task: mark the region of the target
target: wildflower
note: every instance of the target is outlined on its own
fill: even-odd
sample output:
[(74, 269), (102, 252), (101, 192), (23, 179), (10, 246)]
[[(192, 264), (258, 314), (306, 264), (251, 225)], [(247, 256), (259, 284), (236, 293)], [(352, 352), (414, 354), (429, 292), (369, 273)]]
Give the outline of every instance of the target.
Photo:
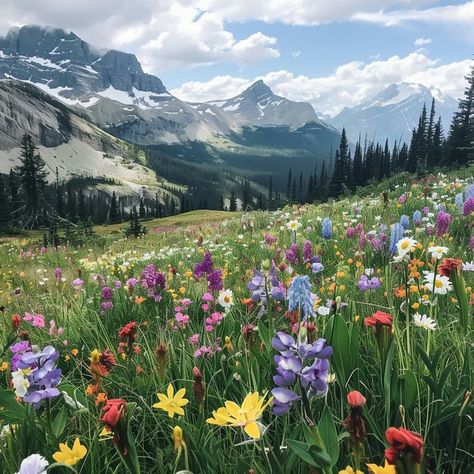
[(436, 221), (436, 235), (438, 236), (442, 236), (447, 233), (450, 224), (452, 219), (450, 214), (442, 210), (437, 214)]
[(219, 292), (218, 301), (221, 306), (226, 310), (224, 311), (228, 311), (233, 304), (233, 294), (232, 290), (228, 289), (224, 290), (220, 290)]
[(425, 315), (420, 315), (419, 313), (415, 313), (413, 316), (413, 321), (415, 325), (415, 326), (423, 328), (427, 330), (435, 331), (436, 327), (436, 322), (431, 318), (424, 314)]
[(439, 259), (441, 259), (444, 255), (448, 253), (449, 249), (447, 247), (439, 246), (432, 246), (428, 248), (428, 250), (431, 254), (432, 258)]
[(413, 212), (413, 222), (415, 225), (416, 226), (420, 226), (422, 223), (422, 216), (421, 211), (417, 210)]
[(360, 290), (362, 291), (366, 291), (379, 288), (381, 285), (379, 278), (375, 277), (373, 277), (369, 279), (367, 275), (363, 274), (362, 274), (357, 284)]
[(209, 274), (212, 271), (213, 267), (212, 254), (208, 251), (206, 251), (203, 258), (202, 262), (199, 263), (194, 266), (194, 268), (193, 272), (195, 277), (199, 279), (200, 278), (205, 274)]
[(448, 276), (438, 275), (432, 272), (424, 271), (424, 278), (423, 283), (427, 289), (435, 294), (445, 295), (449, 290), (450, 292), (453, 288)]
[(471, 196), (464, 202), (463, 211), (464, 216), (469, 216), (473, 211), (474, 213), (474, 196)]
[(398, 253), (394, 260), (398, 262), (405, 260), (409, 255), (413, 251), (414, 251), (417, 245), (417, 241), (410, 237), (406, 237), (399, 240), (396, 244), (396, 246)]
[(346, 468), (342, 470), (340, 470), (338, 474), (363, 474), (363, 472), (362, 471), (358, 469), (354, 470), (351, 466), (346, 466)]
[(441, 264), (438, 268), (438, 273), (446, 277), (450, 277), (453, 272), (457, 272), (460, 268), (462, 263), (461, 259), (447, 258), (443, 260)]
[(285, 254), (285, 258), (289, 263), (294, 265), (298, 264), (299, 260), (299, 251), (298, 246), (296, 243), (292, 243), (290, 247), (287, 249)]
[(99, 420), (104, 423), (109, 431), (113, 431), (116, 426), (124, 415), (126, 410), (126, 401), (122, 399), (109, 399), (106, 403), (102, 409), (102, 416)]
[(397, 251), (397, 245), (399, 241), (403, 238), (403, 233), (404, 231), (402, 226), (398, 223), (392, 225), (391, 229), (390, 242), (389, 250), (392, 255)]
[(266, 407), (272, 402), (272, 397), (265, 403), (265, 396), (260, 396), (259, 392), (248, 393), (241, 406), (232, 401), (226, 401), (224, 406), (212, 412), (213, 418), (209, 418), (205, 421), (210, 424), (214, 424), (220, 426), (225, 426), (242, 427), (247, 435), (253, 439), (260, 439), (263, 431), (263, 429), (259, 421)]
[(382, 312), (383, 311), (377, 311), (377, 312), (372, 315), (373, 316), (367, 317), (365, 318), (364, 323), (367, 326), (372, 326), (381, 325), (392, 326), (392, 317), (390, 314)]
[(172, 439), (173, 437), (174, 446), (176, 451), (180, 451), (183, 447), (184, 443), (183, 433), (182, 429), (178, 426), (173, 427)]
[(43, 315), (39, 314), (25, 313), (23, 320), (28, 322), (34, 326), (35, 327), (44, 328), (45, 326), (45, 319)]
[(200, 371), (197, 367), (193, 367), (193, 380), (192, 389), (195, 396), (198, 401), (198, 402), (201, 406), (205, 398), (205, 386), (202, 380), (202, 375)]
[(222, 274), (222, 270), (217, 269), (219, 270), (214, 270), (209, 273), (207, 277), (208, 281), (208, 287), (209, 291), (219, 291), (223, 289)]
[(309, 240), (305, 240), (303, 247), (303, 257), (305, 262), (307, 262), (311, 261), (314, 257), (314, 251), (311, 243)]
[(77, 279), (73, 280), (72, 284), (75, 290), (81, 290), (84, 284), (84, 281), (80, 278), (75, 278)]
[(44, 457), (39, 454), (32, 454), (22, 460), (19, 470), (16, 474), (45, 474), (47, 473), (46, 469), (49, 465), (49, 463)]
[(86, 456), (87, 452), (87, 448), (81, 444), (79, 439), (77, 436), (71, 449), (67, 444), (60, 443), (59, 447), (60, 451), (56, 452), (52, 456), (55, 461), (61, 463), (71, 466), (73, 466)]
[(313, 273), (319, 273), (323, 271), (324, 271), (324, 266), (322, 263), (318, 262), (315, 262), (311, 264), (311, 269)]
[(289, 304), (288, 309), (292, 311), (301, 309), (302, 314), (305, 319), (314, 315), (313, 298), (310, 287), (310, 281), (308, 276), (296, 276), (293, 280), (288, 291), (288, 300)]
[(404, 192), (399, 198), (398, 200), (400, 204), (405, 204), (407, 200), (407, 196)]
[(350, 392), (349, 392), (347, 396), (347, 400), (349, 404), (352, 408), (358, 407), (361, 408), (365, 405), (366, 401), (366, 398), (358, 391), (354, 390)]
[(288, 411), (294, 402), (301, 398), (294, 392), (286, 388), (281, 387), (277, 387), (271, 391), (273, 398), (273, 406), (272, 411), (274, 415), (285, 415)]
[(292, 220), (287, 223), (287, 227), (290, 231), (294, 232), (301, 227), (301, 223), (300, 223), (296, 220)]
[(155, 348), (155, 353), (157, 361), (157, 368), (159, 375), (163, 378), (165, 374), (168, 358), (168, 347), (164, 342), (160, 342), (160, 343), (156, 349)]
[[(391, 427), (386, 430), (386, 438), (390, 446), (385, 452), (385, 458), (389, 464), (396, 465), (398, 460), (410, 463), (412, 461), (417, 464), (420, 464), (422, 459), (424, 442), (422, 437), (417, 433), (408, 430), (404, 428), (397, 428)], [(413, 465), (412, 469), (408, 469), (402, 472), (414, 472)], [(400, 460), (400, 454), (403, 453), (405, 460)]]
[(233, 352), (234, 348), (231, 337), (230, 336), (226, 336), (224, 340), (224, 348), (228, 350), (226, 351)]
[(327, 240), (331, 239), (332, 235), (332, 222), (330, 218), (327, 217), (323, 219), (322, 226), (322, 234), (323, 238)]
[(167, 395), (160, 393), (157, 394), (159, 402), (152, 405), (153, 408), (160, 409), (168, 413), (169, 417), (173, 418), (175, 414), (180, 416), (184, 416), (184, 411), (182, 407), (188, 404), (189, 400), (184, 397), (186, 393), (186, 389), (183, 388), (178, 390), (175, 395), (173, 386), (169, 383), (167, 390)]
[(367, 468), (368, 468), (370, 473), (373, 474), (396, 474), (396, 470), (395, 466), (391, 465), (385, 459), (385, 463), (383, 467), (375, 464), (367, 464)]
[(406, 215), (402, 215), (400, 219), (400, 225), (404, 228), (402, 229), (406, 230), (408, 229), (410, 224), (409, 219), (410, 218)]

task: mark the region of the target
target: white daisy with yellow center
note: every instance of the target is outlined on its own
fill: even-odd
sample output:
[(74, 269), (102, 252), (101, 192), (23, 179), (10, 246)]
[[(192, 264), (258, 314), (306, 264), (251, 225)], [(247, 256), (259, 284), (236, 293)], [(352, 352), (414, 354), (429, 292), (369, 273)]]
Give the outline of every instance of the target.
[(423, 280), (424, 285), (427, 289), (435, 294), (439, 294), (443, 295), (447, 294), (447, 292), (452, 290), (453, 288), (451, 283), (449, 277), (443, 275), (439, 275), (432, 272), (424, 271), (424, 282)]
[(226, 311), (230, 309), (230, 308), (234, 303), (233, 298), (233, 294), (232, 290), (228, 289), (224, 289), (226, 290), (220, 290), (219, 292), (218, 301), (221, 307), (222, 306), (225, 310)]
[(411, 252), (415, 250), (418, 243), (416, 240), (410, 237), (406, 237), (399, 240), (396, 245), (398, 253), (394, 260), (396, 261), (400, 261), (404, 260), (408, 257)]
[(431, 254), (432, 258), (439, 259), (440, 259), (445, 255), (447, 254), (449, 250), (447, 247), (439, 246), (432, 246), (428, 248), (428, 250)]
[(294, 232), (301, 227), (301, 224), (296, 220), (292, 220), (287, 223), (287, 228), (292, 231)]
[(423, 328), (427, 330), (429, 330), (434, 331), (436, 328), (436, 324), (435, 320), (429, 317), (425, 314), (421, 315), (419, 313), (415, 313), (413, 316), (413, 322), (415, 326)]

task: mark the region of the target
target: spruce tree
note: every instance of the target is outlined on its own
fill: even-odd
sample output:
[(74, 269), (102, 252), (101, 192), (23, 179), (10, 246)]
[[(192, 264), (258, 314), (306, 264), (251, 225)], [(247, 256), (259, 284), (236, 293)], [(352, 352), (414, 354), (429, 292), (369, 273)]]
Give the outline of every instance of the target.
[(353, 171), (353, 182), (356, 188), (362, 184), (362, 152), (360, 140), (360, 135), (359, 139), (356, 145), (354, 153), (353, 168), (352, 173)]
[(10, 219), (10, 201), (9, 196), (3, 178), (0, 174), (0, 232), (6, 230), (8, 226)]
[(18, 221), (21, 226), (27, 228), (32, 228), (46, 223), (50, 217), (50, 213), (49, 204), (46, 199), (45, 192), (47, 181), (47, 177), (46, 164), (42, 159), (36, 147), (30, 134), (24, 134), (20, 148), (20, 163), (15, 169), (15, 174), (19, 175), (20, 183), (20, 198), (22, 202), (21, 208), (16, 210)]
[(109, 219), (111, 223), (115, 223), (119, 221), (118, 212), (118, 206), (117, 199), (115, 191), (113, 191), (112, 196), (110, 202)]
[(232, 189), (230, 196), (229, 210), (232, 212), (238, 211), (237, 210), (237, 201), (236, 196), (234, 191)]
[(344, 171), (344, 163), (341, 157), (339, 150), (336, 150), (335, 162), (332, 175), (331, 180), (329, 184), (328, 193), (329, 197), (337, 197), (341, 195), (343, 191), (344, 187), (345, 180)]

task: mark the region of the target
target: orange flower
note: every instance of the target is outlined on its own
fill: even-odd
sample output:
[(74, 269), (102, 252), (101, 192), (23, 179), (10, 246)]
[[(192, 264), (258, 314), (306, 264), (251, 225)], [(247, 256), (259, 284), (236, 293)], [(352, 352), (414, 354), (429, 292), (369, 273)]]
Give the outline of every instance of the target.
[(404, 288), (403, 287), (399, 287), (394, 289), (394, 293), (395, 297), (400, 298), (404, 298), (406, 296), (406, 292)]
[(108, 399), (106, 393), (104, 392), (99, 392), (96, 397), (95, 404), (97, 406), (98, 406), (103, 403), (106, 403)]
[(145, 298), (137, 295), (136, 297), (135, 295), (135, 301), (134, 299), (135, 304), (139, 304), (138, 305), (142, 304), (145, 300)]

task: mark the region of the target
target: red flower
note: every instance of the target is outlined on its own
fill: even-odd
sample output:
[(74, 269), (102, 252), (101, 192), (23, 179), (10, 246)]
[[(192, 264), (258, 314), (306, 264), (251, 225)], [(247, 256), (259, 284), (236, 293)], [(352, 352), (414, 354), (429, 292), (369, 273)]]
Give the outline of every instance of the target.
[(377, 324), (389, 326), (390, 326), (391, 328), (393, 319), (392, 315), (389, 314), (381, 311), (377, 311), (377, 312), (372, 315), (373, 316), (367, 317), (365, 318), (364, 322), (366, 326), (376, 326)]
[(12, 316), (11, 320), (12, 326), (12, 330), (15, 331), (19, 328), (21, 321), (21, 316), (18, 314), (16, 314)]
[(395, 464), (401, 452), (411, 453), (416, 464), (420, 464), (422, 459), (424, 442), (423, 438), (419, 434), (403, 428), (399, 428), (389, 427), (386, 432), (386, 438), (390, 446), (385, 452), (385, 458), (389, 464)]
[(366, 401), (366, 398), (358, 391), (354, 390), (354, 391), (349, 392), (347, 396), (347, 400), (350, 406), (354, 408), (356, 407), (361, 408), (365, 405)]
[(126, 401), (122, 399), (109, 399), (106, 403), (102, 409), (102, 416), (99, 420), (104, 423), (111, 432), (120, 421), (125, 412), (126, 408)]
[(445, 258), (442, 262), (438, 267), (438, 273), (443, 276), (450, 277), (451, 273), (460, 269), (462, 264), (462, 260), (453, 258)]
[(121, 328), (120, 329), (118, 333), (118, 337), (122, 339), (127, 338), (134, 341), (136, 340), (136, 335), (138, 327), (138, 323), (134, 321), (127, 324)]

